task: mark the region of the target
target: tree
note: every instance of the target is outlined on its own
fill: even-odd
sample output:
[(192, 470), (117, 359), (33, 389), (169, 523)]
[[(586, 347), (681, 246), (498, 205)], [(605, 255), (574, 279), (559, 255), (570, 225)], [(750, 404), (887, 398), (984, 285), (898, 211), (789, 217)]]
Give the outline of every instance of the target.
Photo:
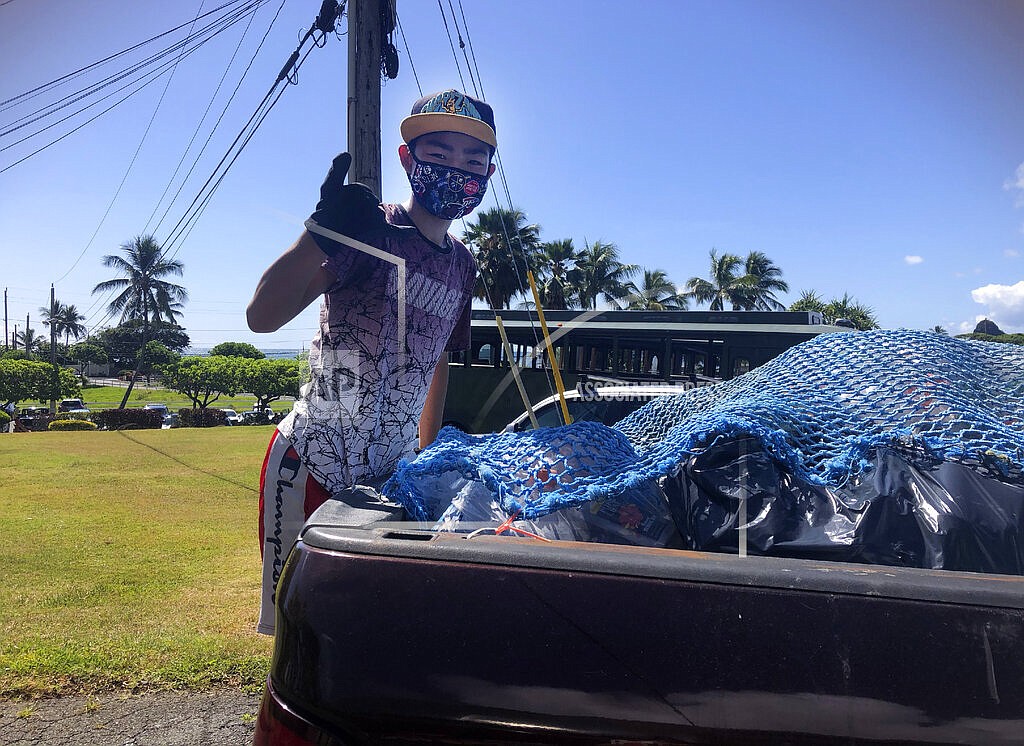
[(526, 214), (517, 209), (495, 207), (478, 214), (476, 223), (468, 225), (463, 239), (471, 248), (479, 268), (474, 297), (487, 301), (491, 308), (498, 309), (509, 308), (512, 297), (528, 291), (527, 271), (535, 269), (540, 227), (535, 224), (527, 224)]
[(827, 323), (834, 323), (841, 319), (845, 319), (853, 323), (854, 327), (859, 330), (867, 330), (879, 328), (873, 309), (859, 302), (847, 293), (844, 293), (843, 298), (833, 299), (825, 306), (824, 315)]
[(240, 380), (239, 389), (252, 394), (258, 398), (254, 408), (261, 411), (271, 403), (285, 396), (298, 397), (302, 378), (302, 368), (298, 360), (292, 359), (238, 359)]
[(1024, 345), (1024, 334), (1010, 334), (1002, 333), (998, 335), (993, 335), (973, 332), (971, 333), (956, 335), (956, 338), (997, 343)]
[[(120, 314), (121, 321), (142, 320), (143, 338), (139, 351), (140, 356), (150, 338), (149, 331), (151, 323), (163, 321), (172, 324), (181, 313), (178, 309), (188, 296), (185, 288), (161, 278), (172, 275), (179, 276), (183, 275), (183, 265), (180, 261), (167, 259), (161, 247), (152, 236), (137, 236), (120, 247), (127, 256), (107, 255), (103, 258), (104, 266), (118, 270), (121, 276), (97, 284), (93, 290), (93, 294), (111, 291), (118, 293), (108, 305), (108, 311), (112, 314)], [(135, 376), (132, 376), (119, 408), (124, 408), (134, 385)], [(136, 357), (134, 367), (137, 374), (143, 365), (143, 357)]]
[(254, 346), (248, 343), (236, 342), (222, 342), (211, 349), (209, 353), (212, 356), (241, 357), (253, 359), (263, 359), (266, 357), (264, 353)]
[(788, 311), (808, 311), (820, 313), (824, 313), (826, 303), (815, 290), (803, 290), (797, 301), (790, 305)]
[(596, 309), (598, 298), (602, 297), (607, 301), (613, 303), (627, 295), (626, 285), (630, 279), (639, 269), (636, 265), (622, 263), (619, 259), (619, 250), (615, 244), (596, 240), (592, 245), (586, 244), (585, 249), (578, 254), (575, 261), (578, 272), (578, 295), (581, 306), (585, 309)]
[(141, 320), (131, 320), (114, 327), (102, 330), (91, 337), (93, 343), (103, 348), (109, 357), (110, 363), (117, 369), (134, 368), (140, 350), (149, 341), (158, 342), (170, 350), (180, 354), (190, 345), (190, 339), (185, 330), (178, 325), (165, 322), (151, 322), (147, 335)]
[(148, 378), (154, 373), (167, 366), (172, 365), (178, 361), (181, 357), (178, 353), (170, 349), (158, 341), (150, 340), (144, 347), (143, 354), (139, 356), (142, 363), (139, 372)]
[(55, 376), (54, 367), (47, 363), (34, 361), (3, 358), (0, 362), (0, 399), (4, 402), (16, 402), (29, 400), (44, 401), (50, 399), (60, 399), (80, 393), (78, 381), (73, 371), (58, 366)]
[(98, 345), (87, 342), (76, 344), (70, 347), (68, 352), (70, 359), (76, 362), (80, 365), (79, 375), (84, 377), (84, 370), (86, 365), (93, 364), (101, 365), (107, 363), (109, 359), (104, 349)]
[(108, 305), (109, 312), (120, 316), (122, 321), (140, 319), (146, 325), (153, 321), (173, 322), (176, 314), (180, 315), (172, 304), (185, 302), (188, 298), (186, 288), (163, 279), (168, 276), (182, 276), (184, 267), (180, 261), (166, 259), (162, 249), (153, 236), (138, 236), (120, 246), (126, 256), (104, 255), (102, 262), (104, 266), (118, 271), (121, 276), (96, 284), (92, 294), (114, 291), (118, 293)]
[(806, 290), (801, 293), (800, 298), (789, 307), (789, 311), (812, 311), (822, 313), (824, 324), (835, 324), (836, 320), (845, 319), (851, 322), (857, 330), (875, 329), (879, 327), (872, 308), (858, 302), (846, 292), (841, 298), (834, 298), (826, 303), (815, 291)]
[(630, 310), (684, 310), (687, 306), (687, 299), (679, 293), (675, 285), (671, 283), (664, 271), (656, 269), (652, 270), (643, 269), (643, 281), (639, 286), (631, 281), (625, 286), (628, 293), (624, 299), (625, 307)]
[(538, 291), (543, 307), (549, 309), (567, 309), (576, 305), (577, 290), (573, 280), (578, 280), (580, 273), (575, 267), (577, 255), (571, 238), (542, 243), (539, 245), (537, 255), (537, 267), (539, 278), (539, 286)]
[(15, 344), (20, 345), (25, 351), (30, 359), (36, 353), (43, 342), (43, 338), (38, 335), (34, 329), (28, 327), (21, 332), (18, 332), (15, 336)]
[(55, 298), (50, 306), (39, 307), (45, 327), (52, 327), (54, 333), (57, 338), (64, 337), (65, 346), (70, 346), (70, 338), (78, 339), (86, 333), (86, 327), (82, 323), (85, 318), (74, 305), (65, 305)]
[(949, 335), (946, 329), (940, 325), (936, 325), (930, 330), (938, 334), (945, 335)]
[(725, 310), (726, 304), (730, 304), (733, 310), (741, 310), (748, 301), (752, 292), (751, 282), (741, 270), (743, 266), (743, 260), (737, 255), (726, 253), (719, 256), (713, 248), (710, 252), (710, 278), (691, 277), (686, 284), (686, 294), (698, 303), (709, 303), (709, 309), (713, 311)]
[(214, 357), (186, 356), (176, 362), (161, 369), (165, 384), (171, 389), (183, 394), (191, 400), (194, 408), (205, 408), (224, 394), (232, 396), (241, 391), (241, 364), (245, 359), (218, 356)]
[(743, 292), (742, 310), (784, 310), (784, 305), (775, 298), (775, 292), (788, 292), (790, 286), (782, 279), (782, 271), (767, 255), (759, 251), (753, 251), (748, 253), (744, 263), (745, 275), (742, 282), (747, 286)]

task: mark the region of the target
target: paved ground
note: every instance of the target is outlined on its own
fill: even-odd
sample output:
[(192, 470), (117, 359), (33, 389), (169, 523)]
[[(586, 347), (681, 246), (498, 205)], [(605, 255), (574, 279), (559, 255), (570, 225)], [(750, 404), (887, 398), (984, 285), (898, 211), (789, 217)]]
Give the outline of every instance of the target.
[(0, 746), (251, 746), (260, 695), (224, 689), (206, 693), (164, 692), (136, 695), (112, 693), (90, 697), (78, 696), (36, 700), (0, 701)]

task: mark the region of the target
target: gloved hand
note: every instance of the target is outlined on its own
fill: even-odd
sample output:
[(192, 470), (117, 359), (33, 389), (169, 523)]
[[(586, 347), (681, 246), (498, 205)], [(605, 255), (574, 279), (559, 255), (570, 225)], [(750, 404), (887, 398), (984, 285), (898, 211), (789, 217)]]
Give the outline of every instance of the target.
[[(321, 197), (310, 219), (320, 226), (354, 238), (369, 237), (375, 234), (388, 233), (390, 228), (378, 199), (366, 185), (359, 183), (344, 185), (352, 159), (349, 153), (345, 152), (335, 157), (326, 178), (321, 187)], [(325, 254), (332, 256), (341, 250), (341, 245), (329, 238), (311, 232), (313, 239)]]

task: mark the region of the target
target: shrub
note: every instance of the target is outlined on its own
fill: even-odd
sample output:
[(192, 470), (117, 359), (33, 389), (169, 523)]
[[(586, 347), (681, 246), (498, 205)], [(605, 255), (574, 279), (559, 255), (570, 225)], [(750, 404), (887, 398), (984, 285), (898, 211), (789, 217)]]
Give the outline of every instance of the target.
[(159, 429), (162, 425), (163, 417), (160, 411), (141, 408), (128, 408), (124, 409), (108, 409), (92, 413), (93, 419), (100, 428), (108, 430), (135, 429)]
[(97, 429), (97, 425), (90, 421), (78, 419), (72, 419), (68, 420), (56, 420), (49, 423), (48, 428), (51, 431), (89, 431)]
[(0, 410), (0, 430), (4, 429), (11, 421), (11, 417), (4, 411)]
[(229, 424), (225, 413), (219, 409), (207, 408), (191, 409), (193, 408), (183, 408), (179, 410), (179, 424), (184, 427), (211, 427)]

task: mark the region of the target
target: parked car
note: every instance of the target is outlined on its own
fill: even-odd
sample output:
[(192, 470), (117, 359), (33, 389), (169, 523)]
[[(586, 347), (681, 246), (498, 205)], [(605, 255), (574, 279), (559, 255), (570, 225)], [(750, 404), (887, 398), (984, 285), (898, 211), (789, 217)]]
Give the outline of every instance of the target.
[(64, 399), (58, 404), (57, 411), (61, 413), (66, 412), (70, 412), (75, 410), (89, 412), (82, 399), (76, 398), (72, 398), (70, 399)]
[(268, 407), (261, 410), (255, 409), (239, 413), (237, 424), (246, 425), (260, 425), (271, 424), (274, 420), (275, 414), (271, 408)]
[(17, 416), (18, 421), (20, 425), (29, 430), (46, 430), (49, 423), (52, 419), (48, 406), (25, 406), (20, 409)]
[(160, 412), (163, 418), (161, 429), (166, 429), (178, 427), (178, 414), (170, 412), (166, 404), (160, 403), (151, 403), (144, 405), (144, 409), (153, 410)]
[(221, 408), (221, 411), (225, 414), (226, 420), (227, 425), (237, 425), (242, 423), (238, 414), (234, 409), (226, 408)]

